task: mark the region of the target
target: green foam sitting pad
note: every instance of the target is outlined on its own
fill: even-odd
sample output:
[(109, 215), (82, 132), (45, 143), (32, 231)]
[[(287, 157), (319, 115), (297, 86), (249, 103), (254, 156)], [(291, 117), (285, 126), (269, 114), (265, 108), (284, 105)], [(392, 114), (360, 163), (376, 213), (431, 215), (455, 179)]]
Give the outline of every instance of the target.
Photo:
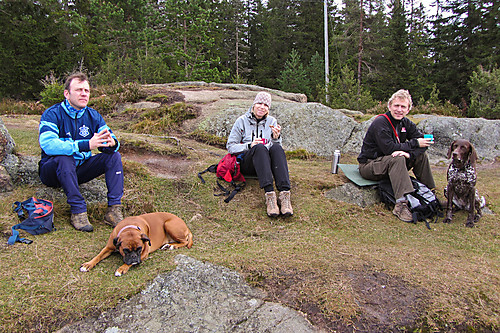
[(346, 177), (354, 183), (359, 186), (366, 186), (375, 185), (379, 183), (378, 181), (369, 180), (362, 177), (359, 172), (359, 165), (357, 164), (338, 164), (338, 165), (343, 172)]

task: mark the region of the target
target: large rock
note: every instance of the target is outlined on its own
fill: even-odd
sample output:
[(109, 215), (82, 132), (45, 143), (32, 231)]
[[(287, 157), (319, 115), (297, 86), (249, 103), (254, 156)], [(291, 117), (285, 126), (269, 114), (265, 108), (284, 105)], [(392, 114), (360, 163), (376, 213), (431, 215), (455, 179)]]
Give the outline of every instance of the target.
[[(0, 184), (4, 184), (0, 192), (10, 191), (14, 188), (8, 184), (18, 185), (22, 184), (39, 187), (35, 194), (36, 196), (54, 201), (66, 201), (66, 196), (61, 188), (53, 188), (47, 187), (41, 183), (38, 173), (38, 162), (40, 158), (37, 156), (20, 156), (13, 154), (8, 154), (0, 166), (0, 171), (5, 170), (0, 175)], [(80, 191), (88, 204), (107, 202), (107, 189), (103, 175), (80, 186)]]
[(37, 185), (41, 185), (38, 174), (38, 165), (39, 157), (25, 155), (21, 155), (9, 154), (4, 160), (2, 164), (8, 172), (12, 180), (16, 184)]
[(0, 193), (13, 191), (14, 187), (14, 186), (11, 178), (4, 166), (0, 165)]
[(177, 255), (175, 259), (178, 265), (174, 271), (158, 275), (145, 290), (111, 310), (103, 313), (97, 318), (89, 318), (62, 328), (58, 333), (75, 332), (117, 332), (148, 332), (152, 333), (169, 332), (256, 332), (282, 333), (295, 332), (319, 332), (304, 317), (301, 313), (276, 303), (263, 301), (265, 294), (260, 290), (250, 287), (238, 273), (223, 267), (205, 263), (183, 255)]
[(13, 152), (15, 146), (15, 142), (14, 141), (10, 135), (2, 119), (0, 117), (0, 163), (4, 162), (5, 157)]
[(380, 202), (380, 198), (378, 194), (378, 191), (375, 186), (360, 187), (354, 184), (349, 182), (325, 192), (325, 197), (336, 200), (341, 201), (348, 203), (355, 204), (361, 207), (366, 207), (374, 204)]
[(420, 121), (417, 127), (425, 133), (433, 133), (435, 142), (428, 150), (429, 155), (435, 160), (447, 160), (447, 153), (452, 142), (457, 139), (468, 139), (474, 146), (480, 159), (493, 160), (500, 155), (500, 120), (488, 120), (481, 118), (461, 118), (432, 116)]
[[(335, 149), (340, 149), (342, 153), (359, 154), (366, 131), (376, 116), (360, 124), (340, 110), (333, 109), (318, 103), (302, 103), (273, 100), (270, 112), (278, 121), (282, 125), (283, 143), (285, 150), (293, 150), (303, 148), (320, 156), (331, 157)], [(452, 141), (458, 138), (468, 139), (475, 147), (481, 160), (493, 160), (500, 155), (500, 120), (494, 120), (432, 116), (427, 116), (416, 125), (423, 133), (434, 133), (435, 143), (427, 150), (432, 163), (447, 161), (447, 152)], [(219, 111), (211, 113), (200, 124), (199, 128), (220, 136), (228, 136), (236, 119), (247, 111), (252, 102), (252, 100), (229, 106), (219, 105)]]

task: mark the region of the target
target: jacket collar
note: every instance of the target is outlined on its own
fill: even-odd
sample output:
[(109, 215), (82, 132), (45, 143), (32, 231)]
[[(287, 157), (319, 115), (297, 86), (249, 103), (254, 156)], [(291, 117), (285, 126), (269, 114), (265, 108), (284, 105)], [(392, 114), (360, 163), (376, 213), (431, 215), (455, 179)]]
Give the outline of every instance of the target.
[(61, 104), (61, 105), (65, 111), (71, 118), (76, 119), (82, 117), (82, 116), (88, 108), (88, 106), (85, 107), (79, 110), (78, 110), (71, 106), (68, 100), (66, 98)]

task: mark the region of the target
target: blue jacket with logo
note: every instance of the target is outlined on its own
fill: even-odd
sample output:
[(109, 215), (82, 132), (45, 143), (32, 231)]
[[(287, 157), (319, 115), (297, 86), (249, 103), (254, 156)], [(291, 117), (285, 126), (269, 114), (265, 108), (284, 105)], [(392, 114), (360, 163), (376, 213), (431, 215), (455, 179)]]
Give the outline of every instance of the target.
[(117, 143), (114, 147), (104, 147), (98, 148), (100, 152), (111, 153), (118, 151), (120, 144), (100, 114), (94, 109), (87, 107), (80, 110), (71, 110), (66, 106), (66, 100), (49, 108), (42, 114), (39, 126), (39, 142), (41, 149), (41, 158), (40, 165), (43, 165), (51, 156), (62, 155), (73, 156), (77, 165), (81, 165), (84, 161), (93, 155), (89, 147), (89, 141), (95, 134), (107, 128)]

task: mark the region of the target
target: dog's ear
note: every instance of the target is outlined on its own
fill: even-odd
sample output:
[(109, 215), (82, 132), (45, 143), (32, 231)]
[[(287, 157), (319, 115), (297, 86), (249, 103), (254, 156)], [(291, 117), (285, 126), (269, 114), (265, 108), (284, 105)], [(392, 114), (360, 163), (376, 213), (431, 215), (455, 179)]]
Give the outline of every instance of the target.
[(148, 238), (146, 234), (142, 233), (144, 234), (141, 234), (141, 240), (144, 242), (148, 242), (149, 246), (151, 246), (151, 242), (149, 238)]
[(119, 246), (120, 248), (121, 242), (118, 242), (118, 237), (117, 237), (113, 239), (113, 244), (118, 250)]
[(452, 154), (454, 144), (456, 143), (456, 140), (452, 142), (450, 146), (447, 154), (447, 158), (450, 159)]
[(471, 144), (470, 143), (470, 147), (468, 159), (470, 164), (474, 167), (476, 166), (476, 162), (478, 158), (477, 153), (473, 145)]

